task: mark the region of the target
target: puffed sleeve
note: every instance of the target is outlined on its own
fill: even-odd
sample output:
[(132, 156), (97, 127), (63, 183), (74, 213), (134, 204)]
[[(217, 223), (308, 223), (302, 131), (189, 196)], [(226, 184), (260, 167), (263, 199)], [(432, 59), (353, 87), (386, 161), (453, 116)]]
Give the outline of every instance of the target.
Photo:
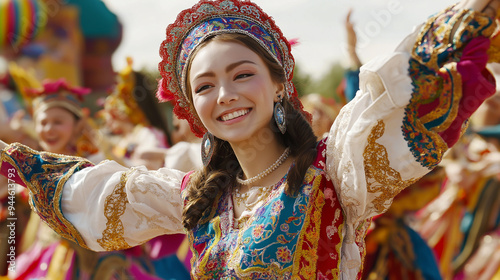
[(366, 220), (387, 210), (394, 196), (433, 169), (440, 161), (445, 151), (455, 143), (464, 131), (469, 117), (485, 99), (495, 93), (495, 81), (485, 68), (488, 58), (487, 53), (490, 43), (490, 38), (496, 27), (495, 22), (482, 14), (468, 10), (455, 10), (451, 7), (432, 17), (402, 41), (394, 53), (386, 57), (377, 58), (360, 68), (360, 89), (353, 100), (342, 109), (328, 135), (326, 170), (334, 184), (346, 216), (346, 220), (354, 229)]
[(126, 168), (113, 161), (105, 161), (95, 166), (86, 159), (35, 151), (20, 144), (11, 144), (2, 151), (1, 174), (29, 188), (30, 194), (30, 203), (34, 211), (53, 229), (63, 237), (74, 241), (81, 246), (95, 251), (112, 250), (121, 250), (141, 244), (159, 235), (184, 232), (181, 221), (182, 203), (180, 191), (181, 183), (185, 173), (171, 169), (164, 168), (156, 171), (149, 171), (144, 167)]

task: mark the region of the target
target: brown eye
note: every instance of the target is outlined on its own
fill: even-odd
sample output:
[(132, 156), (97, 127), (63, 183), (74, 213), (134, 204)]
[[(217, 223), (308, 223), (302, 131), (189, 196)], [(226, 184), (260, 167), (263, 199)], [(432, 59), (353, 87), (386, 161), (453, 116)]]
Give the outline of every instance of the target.
[(210, 88), (210, 86), (208, 85), (205, 85), (201, 86), (195, 90), (195, 93), (199, 93)]
[(240, 74), (235, 77), (235, 80), (243, 78), (245, 78), (253, 76), (255, 74), (249, 73), (243, 73), (245, 74)]

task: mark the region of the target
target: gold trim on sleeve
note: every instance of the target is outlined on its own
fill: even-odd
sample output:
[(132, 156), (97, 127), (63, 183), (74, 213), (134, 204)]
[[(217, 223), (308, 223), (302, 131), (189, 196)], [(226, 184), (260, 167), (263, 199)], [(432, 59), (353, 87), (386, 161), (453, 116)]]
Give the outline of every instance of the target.
[(111, 194), (106, 198), (104, 208), (104, 215), (107, 220), (105, 229), (102, 234), (102, 238), (97, 240), (101, 247), (108, 251), (121, 250), (132, 247), (124, 240), (124, 227), (120, 218), (125, 212), (128, 201), (125, 188), (129, 175), (135, 170), (132, 168), (122, 174), (120, 179), (120, 183), (116, 185)]
[(385, 126), (384, 122), (380, 120), (373, 128), (369, 136), (367, 145), (363, 154), (365, 165), (365, 170), (368, 194), (377, 194), (377, 196), (373, 201), (375, 209), (381, 214), (389, 205), (387, 202), (394, 198), (395, 196), (405, 188), (419, 180), (414, 178), (404, 181), (402, 178), (400, 173), (394, 169), (390, 167), (390, 162), (388, 158), (388, 152), (384, 146), (375, 142), (378, 139), (385, 133)]

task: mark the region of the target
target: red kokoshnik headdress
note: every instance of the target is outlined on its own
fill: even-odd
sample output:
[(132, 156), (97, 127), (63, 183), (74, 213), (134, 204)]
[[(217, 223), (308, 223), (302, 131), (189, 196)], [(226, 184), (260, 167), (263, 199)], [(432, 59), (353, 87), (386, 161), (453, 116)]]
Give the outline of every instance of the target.
[(206, 130), (194, 111), (186, 94), (185, 87), (186, 81), (187, 63), (193, 50), (209, 36), (225, 33), (238, 33), (246, 35), (254, 39), (283, 67), (286, 77), (286, 96), (296, 109), (304, 113), (310, 121), (310, 115), (304, 111), (296, 90), (292, 82), (294, 66), (294, 59), (291, 53), (291, 46), (271, 17), (266, 14), (261, 8), (254, 3), (244, 0), (218, 0), (214, 1), (202, 0), (192, 7), (181, 12), (174, 23), (168, 26), (166, 32), (167, 37), (160, 46), (160, 55), (162, 60), (159, 64), (159, 70), (162, 77), (158, 86), (157, 98), (161, 101), (172, 101), (174, 105), (174, 112), (179, 118), (188, 120), (192, 130), (198, 137), (202, 137)]

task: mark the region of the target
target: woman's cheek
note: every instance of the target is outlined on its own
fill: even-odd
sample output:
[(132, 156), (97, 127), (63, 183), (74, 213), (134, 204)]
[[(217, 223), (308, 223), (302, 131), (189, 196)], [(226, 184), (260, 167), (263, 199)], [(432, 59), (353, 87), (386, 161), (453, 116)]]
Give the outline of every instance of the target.
[(210, 100), (204, 96), (197, 96), (193, 101), (195, 110), (202, 122), (205, 122), (210, 116), (211, 109)]
[(35, 125), (35, 131), (37, 135), (41, 135), (43, 131), (43, 127), (40, 125)]

